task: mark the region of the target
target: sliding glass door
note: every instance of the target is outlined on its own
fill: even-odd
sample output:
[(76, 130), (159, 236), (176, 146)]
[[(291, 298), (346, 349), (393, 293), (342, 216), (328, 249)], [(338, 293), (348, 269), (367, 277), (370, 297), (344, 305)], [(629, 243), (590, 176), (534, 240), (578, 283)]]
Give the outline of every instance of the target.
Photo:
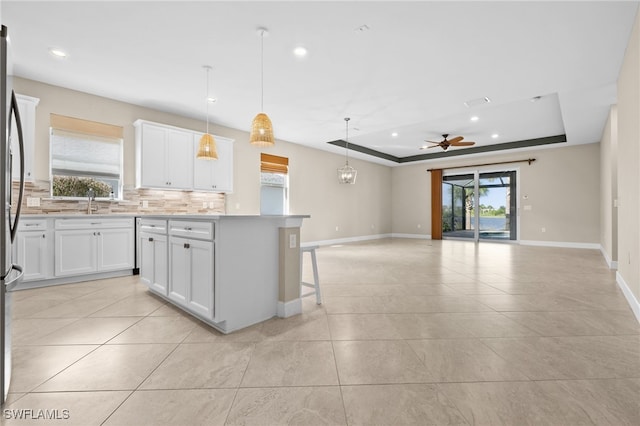
[(457, 238), (477, 240), (517, 240), (516, 189), (516, 170), (492, 172), (478, 172), (443, 176), (442, 199), (442, 216), (443, 238)]

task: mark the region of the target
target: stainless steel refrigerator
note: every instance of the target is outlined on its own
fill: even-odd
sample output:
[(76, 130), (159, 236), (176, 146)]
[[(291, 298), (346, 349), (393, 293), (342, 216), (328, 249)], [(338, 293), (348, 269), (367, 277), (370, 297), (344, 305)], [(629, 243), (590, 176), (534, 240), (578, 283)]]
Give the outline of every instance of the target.
[[(3, 405), (8, 392), (11, 375), (11, 290), (22, 280), (22, 270), (20, 266), (13, 264), (13, 254), (12, 245), (15, 239), (24, 189), (24, 156), (22, 128), (16, 97), (12, 89), (12, 68), (9, 37), (7, 28), (3, 25), (1, 29), (0, 54), (0, 200), (0, 353), (0, 387), (3, 391), (0, 403)], [(20, 181), (15, 214), (12, 214), (12, 155), (20, 155)], [(17, 148), (16, 153), (12, 152), (12, 145)], [(15, 131), (12, 135), (12, 127)]]

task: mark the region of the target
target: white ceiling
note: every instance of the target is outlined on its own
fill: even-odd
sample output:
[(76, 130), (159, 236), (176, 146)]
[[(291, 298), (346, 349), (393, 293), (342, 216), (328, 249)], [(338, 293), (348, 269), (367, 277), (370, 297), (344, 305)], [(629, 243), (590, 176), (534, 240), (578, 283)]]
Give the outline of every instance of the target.
[[(214, 133), (216, 124), (246, 130), (260, 107), (260, 38), (255, 29), (265, 26), (270, 32), (264, 40), (264, 109), (272, 119), (276, 138), (342, 154), (344, 150), (326, 142), (345, 138), (344, 117), (351, 117), (349, 142), (399, 157), (435, 152), (439, 148), (421, 151), (425, 139), (440, 140), (440, 134), (462, 135), (480, 146), (567, 134), (567, 145), (599, 142), (610, 105), (616, 102), (616, 82), (639, 2), (612, 2), (420, 2), (320, 2), (110, 1), (106, 2), (6, 1), (1, 2), (1, 22), (8, 27), (14, 51), (15, 75), (202, 120), (204, 130), (206, 78), (202, 65), (212, 65), (212, 91), (218, 101), (209, 109)], [(50, 46), (67, 50), (68, 59), (56, 59), (48, 53)], [(467, 109), (464, 102), (487, 96), (491, 103)], [(301, 44), (310, 51), (306, 59), (296, 59), (291, 50)], [(358, 157), (392, 166), (397, 163), (357, 153)], [(537, 103), (529, 101), (535, 96), (543, 96)], [(473, 114), (480, 118), (476, 123), (469, 120)]]

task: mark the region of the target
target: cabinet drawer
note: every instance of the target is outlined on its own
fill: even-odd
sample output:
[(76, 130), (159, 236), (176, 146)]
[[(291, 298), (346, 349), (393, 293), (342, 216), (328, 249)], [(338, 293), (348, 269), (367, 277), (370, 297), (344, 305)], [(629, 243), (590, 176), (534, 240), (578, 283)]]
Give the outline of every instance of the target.
[(160, 234), (167, 234), (167, 221), (159, 219), (142, 219), (141, 217), (139, 224), (139, 231), (144, 232)]
[(21, 231), (34, 231), (38, 230), (39, 231), (47, 229), (47, 219), (23, 219), (19, 221), (18, 230)]
[(99, 228), (103, 229), (114, 228), (122, 228), (133, 227), (134, 223), (133, 218), (123, 219), (110, 219), (106, 218), (84, 219), (72, 219), (55, 219), (55, 230), (72, 229), (84, 229)]
[(169, 220), (169, 231), (170, 235), (181, 236), (191, 238), (206, 240), (212, 240), (214, 237), (214, 228), (212, 222), (188, 221)]

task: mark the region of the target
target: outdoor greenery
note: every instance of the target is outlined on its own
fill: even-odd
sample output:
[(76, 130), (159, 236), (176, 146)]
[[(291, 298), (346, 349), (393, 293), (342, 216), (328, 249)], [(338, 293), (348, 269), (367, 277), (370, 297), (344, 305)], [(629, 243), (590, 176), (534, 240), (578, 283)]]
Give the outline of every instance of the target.
[(92, 178), (71, 176), (53, 176), (53, 196), (72, 197), (87, 197), (87, 194), (90, 188), (94, 189), (95, 197), (109, 197), (112, 189), (110, 185), (104, 183)]

